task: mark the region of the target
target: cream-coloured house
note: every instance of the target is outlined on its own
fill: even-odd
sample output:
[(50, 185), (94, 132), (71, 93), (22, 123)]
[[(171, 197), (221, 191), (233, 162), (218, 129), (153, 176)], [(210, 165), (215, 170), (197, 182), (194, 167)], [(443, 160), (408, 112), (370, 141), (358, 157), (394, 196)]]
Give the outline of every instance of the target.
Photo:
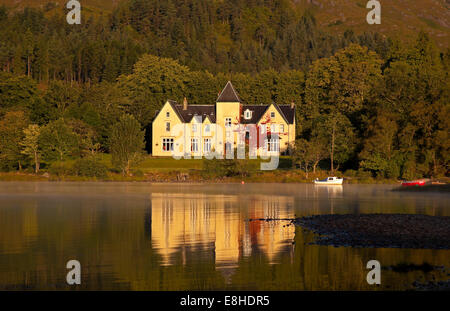
[(169, 99), (157, 114), (152, 125), (152, 156), (161, 156), (198, 157), (207, 157), (213, 154), (224, 156), (236, 155), (234, 150), (245, 150), (244, 146), (248, 145), (251, 155), (255, 156), (264, 154), (269, 155), (287, 152), (289, 147), (295, 141), (295, 104), (285, 105), (279, 105), (275, 103), (264, 105), (244, 105), (229, 80), (225, 87), (219, 95), (214, 105), (189, 105), (185, 97), (183, 105)]

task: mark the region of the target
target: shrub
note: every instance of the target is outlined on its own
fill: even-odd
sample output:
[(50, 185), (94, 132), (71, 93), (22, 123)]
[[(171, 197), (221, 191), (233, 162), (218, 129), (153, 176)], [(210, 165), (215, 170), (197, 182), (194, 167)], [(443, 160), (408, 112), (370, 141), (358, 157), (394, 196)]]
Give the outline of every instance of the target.
[(82, 158), (75, 161), (74, 165), (73, 170), (75, 174), (80, 176), (91, 177), (104, 178), (107, 176), (108, 168), (104, 163), (100, 162), (98, 158), (94, 157), (85, 157), (87, 158)]
[(363, 178), (372, 178), (372, 173), (370, 171), (362, 170), (364, 169), (359, 169), (356, 174), (356, 177)]
[(132, 175), (136, 177), (144, 177), (144, 172), (142, 170), (138, 169), (135, 169), (131, 170)]
[(352, 169), (349, 169), (345, 171), (344, 176), (347, 177), (356, 177), (358, 173), (357, 171)]
[(62, 176), (72, 175), (73, 173), (73, 169), (72, 165), (66, 162), (53, 162), (49, 167), (48, 171), (51, 175)]
[(204, 174), (208, 176), (221, 177), (231, 177), (236, 176), (247, 177), (251, 175), (251, 166), (249, 160), (245, 159), (219, 159), (207, 160), (205, 159), (203, 163), (203, 168)]

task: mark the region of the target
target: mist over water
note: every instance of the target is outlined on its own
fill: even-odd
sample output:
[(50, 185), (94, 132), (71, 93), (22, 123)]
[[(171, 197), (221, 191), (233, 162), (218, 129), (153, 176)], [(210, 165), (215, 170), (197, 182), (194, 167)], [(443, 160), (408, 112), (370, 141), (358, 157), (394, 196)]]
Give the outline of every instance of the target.
[[(141, 290), (253, 289), (258, 290), (333, 290), (410, 289), (414, 281), (424, 282), (434, 279), (447, 279), (445, 269), (427, 273), (419, 271), (403, 273), (382, 269), (382, 286), (369, 286), (366, 281), (366, 263), (373, 259), (380, 261), (382, 267), (408, 263), (450, 267), (450, 251), (444, 250), (333, 247), (313, 245), (314, 235), (309, 231), (289, 224), (287, 219), (314, 214), (381, 213), (402, 213), (450, 216), (449, 194), (411, 193), (390, 192), (393, 186), (371, 185), (319, 186), (301, 184), (159, 184), (137, 183), (0, 183), (0, 289), (71, 289), (66, 282), (66, 262), (74, 258), (81, 262), (82, 282), (77, 288), (84, 289), (120, 290), (124, 289)], [(282, 219), (270, 221), (258, 219)]]

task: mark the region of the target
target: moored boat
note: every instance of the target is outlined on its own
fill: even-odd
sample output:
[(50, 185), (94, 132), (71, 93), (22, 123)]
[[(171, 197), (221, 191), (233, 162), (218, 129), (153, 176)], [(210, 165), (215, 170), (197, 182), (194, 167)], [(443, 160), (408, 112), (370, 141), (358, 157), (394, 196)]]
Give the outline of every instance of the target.
[(402, 186), (424, 186), (428, 184), (431, 184), (431, 181), (427, 179), (420, 179), (416, 180), (408, 181), (403, 181), (402, 184)]
[(314, 184), (323, 185), (342, 185), (343, 181), (343, 178), (333, 177), (327, 177), (326, 179), (320, 180), (316, 178), (314, 181)]

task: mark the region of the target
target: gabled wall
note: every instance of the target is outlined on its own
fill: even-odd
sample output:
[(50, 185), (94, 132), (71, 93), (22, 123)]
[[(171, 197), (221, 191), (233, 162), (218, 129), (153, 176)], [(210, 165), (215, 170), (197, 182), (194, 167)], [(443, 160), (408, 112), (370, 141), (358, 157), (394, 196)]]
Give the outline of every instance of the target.
[[(154, 120), (152, 124), (152, 156), (172, 156), (172, 152), (166, 152), (162, 150), (162, 138), (174, 138), (174, 142), (179, 139), (180, 135), (174, 137), (171, 132), (175, 125), (182, 124), (182, 121), (170, 103), (166, 102)], [(166, 131), (166, 122), (169, 122), (171, 131), (169, 132)], [(170, 114), (168, 118), (166, 116), (167, 111)]]

